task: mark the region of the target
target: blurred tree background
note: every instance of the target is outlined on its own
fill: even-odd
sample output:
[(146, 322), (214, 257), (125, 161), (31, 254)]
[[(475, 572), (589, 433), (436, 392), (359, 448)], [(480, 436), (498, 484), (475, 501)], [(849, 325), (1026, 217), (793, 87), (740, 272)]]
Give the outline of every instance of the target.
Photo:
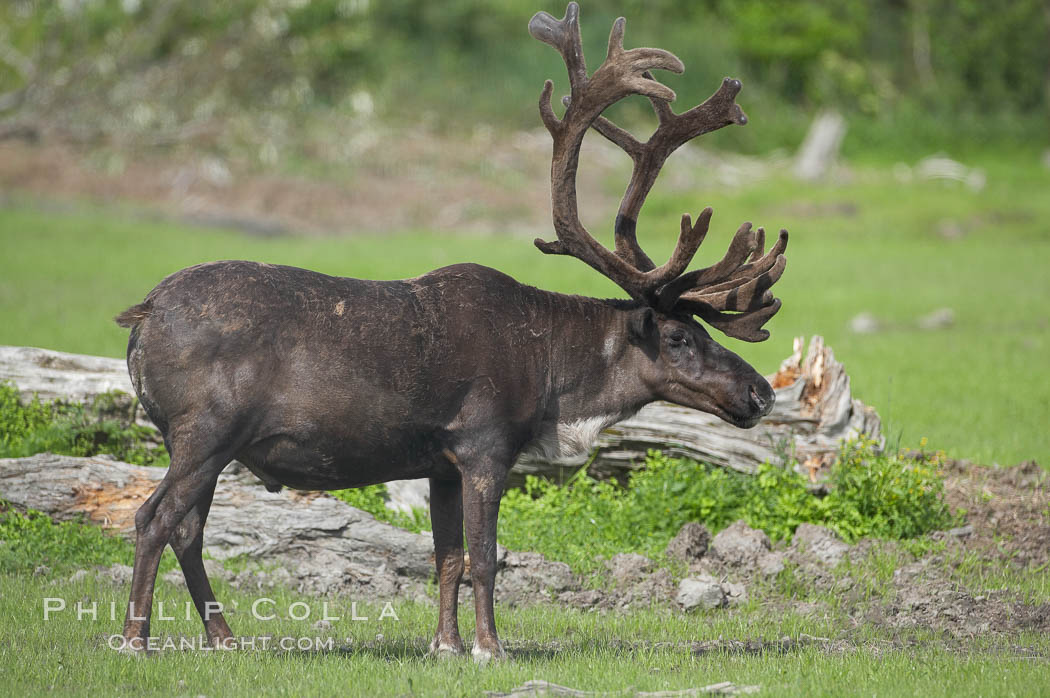
[[(416, 0), (6, 0), (0, 9), (0, 134), (46, 132), (72, 141), (170, 148), (190, 143), (231, 155), (249, 151), (265, 165), (287, 157), (289, 149), (310, 157), (311, 149), (335, 157), (316, 134), (336, 122), (352, 127), (355, 119), (379, 118), (403, 127), (420, 126), (439, 131), (472, 128), (480, 122), (507, 129), (536, 127), (535, 101), (544, 75), (564, 86), (564, 70), (557, 55), (528, 37), (525, 22), (539, 8), (560, 16), (565, 8), (529, 0), (428, 2)], [(590, 0), (583, 5), (584, 37), (592, 71), (604, 55), (605, 29), (618, 14), (629, 17), (627, 44), (669, 47), (687, 64), (685, 76), (661, 76), (679, 92), (681, 105), (703, 100), (726, 74), (744, 79), (744, 108), (762, 116), (762, 129), (731, 129), (722, 146), (750, 153), (797, 145), (817, 108), (833, 107), (846, 114), (850, 124), (844, 151), (894, 154), (973, 144), (1011, 147), (1047, 143), (1050, 114), (1050, 0), (1011, 0), (997, 4), (974, 0), (799, 0)], [(619, 117), (633, 123), (647, 113), (643, 103), (619, 106)]]
[[(165, 276), (184, 266), (221, 258), (254, 259), (367, 278), (403, 278), (458, 261), (486, 263), (542, 288), (594, 296), (623, 294), (576, 259), (541, 257), (530, 241), (550, 234), (550, 139), (536, 109), (544, 78), (554, 79), (556, 97), (568, 92), (565, 68), (557, 52), (528, 36), (527, 21), (538, 9), (562, 17), (566, 0), (221, 0), (0, 0), (0, 343), (119, 356), (128, 336), (110, 320)], [(822, 334), (848, 367), (856, 395), (882, 414), (890, 440), (930, 438), (933, 446), (987, 462), (1050, 461), (1050, 383), (1031, 378), (1050, 350), (1050, 0), (583, 0), (580, 21), (590, 71), (601, 64), (614, 18), (627, 16), (626, 47), (659, 46), (685, 62), (685, 74), (657, 76), (678, 92), (678, 112), (706, 100), (726, 75), (742, 79), (741, 104), (751, 122), (707, 135), (671, 157), (643, 212), (644, 244), (655, 259), (671, 254), (682, 212), (714, 205), (713, 242), (700, 250), (697, 265), (718, 259), (723, 241), (742, 220), (792, 231), (789, 271), (776, 287), (785, 307), (770, 323), (773, 340), (758, 345), (726, 344), (769, 374), (789, 352), (792, 336)], [(588, 137), (583, 146), (579, 196), (582, 219), (606, 242), (630, 166), (627, 156), (600, 137)], [(826, 150), (818, 176), (804, 176), (804, 139), (826, 110), (841, 113), (845, 139)], [(610, 109), (612, 118), (641, 136), (656, 121), (647, 100), (632, 97)]]

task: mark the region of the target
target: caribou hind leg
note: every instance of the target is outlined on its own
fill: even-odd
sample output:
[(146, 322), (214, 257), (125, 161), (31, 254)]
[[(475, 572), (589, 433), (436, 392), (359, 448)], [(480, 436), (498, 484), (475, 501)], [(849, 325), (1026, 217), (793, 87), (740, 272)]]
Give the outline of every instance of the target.
[[(218, 475), (230, 461), (235, 450), (228, 447), (200, 447), (201, 441), (194, 442), (197, 433), (208, 433), (203, 430), (190, 430), (184, 432), (191, 436), (186, 440), (172, 439), (172, 461), (167, 474), (157, 488), (136, 513), (136, 549), (130, 596), (123, 633), (128, 649), (144, 650), (149, 634), (151, 609), (158, 566), (163, 549), (172, 539), (184, 518), (205, 498), (209, 505)], [(183, 547), (184, 556), (190, 563), (190, 576), (201, 591), (188, 544)], [(213, 619), (211, 631), (220, 632), (226, 624)], [(198, 509), (197, 517), (203, 530), (204, 517)], [(205, 580), (202, 561), (200, 567), (201, 577)], [(184, 542), (180, 534), (177, 544)], [(197, 528), (189, 522), (191, 530)]]
[(170, 543), (182, 568), (192, 600), (204, 624), (209, 642), (214, 646), (220, 646), (232, 637), (232, 632), (217, 604), (215, 596), (204, 568), (202, 556), (203, 540), (203, 531), (211, 505), (215, 487), (214, 482), (208, 487), (176, 528), (171, 538)]
[(430, 509), (435, 551), (435, 561), (439, 583), (439, 619), (436, 634), (430, 646), (430, 653), (438, 655), (457, 655), (465, 652), (458, 625), (458, 602), (459, 588), (464, 571), (463, 514), (462, 479), (447, 480), (430, 478)]

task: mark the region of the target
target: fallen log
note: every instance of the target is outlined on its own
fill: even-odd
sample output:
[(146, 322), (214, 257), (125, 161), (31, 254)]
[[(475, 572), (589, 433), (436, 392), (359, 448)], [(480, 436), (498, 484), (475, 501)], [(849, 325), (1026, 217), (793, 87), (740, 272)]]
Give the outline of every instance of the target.
[[(434, 575), (434, 551), (431, 533), (416, 534), (376, 520), (373, 516), (324, 493), (288, 490), (272, 493), (239, 464), (220, 474), (204, 534), (204, 553), (213, 560), (246, 559), (256, 564), (236, 574), (206, 560), (210, 574), (222, 575), (238, 586), (252, 588), (280, 585), (311, 593), (388, 601), (396, 597), (427, 601), (427, 587)], [(164, 468), (133, 465), (101, 457), (90, 458), (42, 454), (26, 458), (0, 459), (0, 498), (19, 510), (35, 509), (59, 521), (82, 520), (133, 540), (135, 513), (168, 471)], [(575, 602), (591, 606), (594, 592), (581, 592), (581, 581), (565, 563), (548, 560), (536, 553), (509, 551), (498, 545), (496, 597), (502, 603), (517, 605), (549, 600), (554, 593), (584, 595)]]
[[(270, 492), (242, 468), (234, 468), (220, 475), (204, 535), (204, 553), (219, 561), (241, 556), (256, 560), (268, 567), (278, 564), (290, 573), (285, 578), (300, 589), (319, 593), (337, 591), (375, 598), (394, 596), (423, 597), (426, 583), (433, 575), (433, 544), (430, 534), (417, 534), (377, 521), (374, 517), (325, 494), (290, 491)], [(165, 468), (138, 466), (109, 459), (41, 454), (27, 458), (0, 459), (0, 497), (21, 510), (34, 509), (59, 520), (82, 519), (124, 536), (134, 538), (134, 514), (167, 472)]]
[(22, 400), (30, 400), (36, 395), (42, 400), (90, 401), (100, 395), (113, 391), (118, 391), (134, 395), (125, 360), (112, 358), (68, 353), (32, 347), (0, 346), (0, 380), (9, 381), (18, 387)]
[[(762, 463), (794, 458), (812, 478), (835, 458), (842, 440), (863, 434), (880, 441), (882, 425), (876, 412), (852, 397), (849, 376), (820, 336), (814, 336), (803, 359), (803, 339), (796, 338), (793, 353), (770, 380), (778, 395), (774, 409), (758, 426), (748, 430), (736, 428), (713, 416), (667, 403), (649, 404), (636, 415), (603, 431), (593, 452), (577, 458), (551, 461), (533, 457), (522, 457), (512, 471), (511, 485), (520, 484), (529, 473), (563, 481), (590, 461), (590, 471), (598, 476), (623, 478), (629, 471), (643, 466), (648, 449), (658, 449), (671, 456), (689, 458), (750, 473)], [(0, 379), (16, 383), (23, 398), (39, 397), (87, 400), (112, 390), (132, 392), (124, 360), (80, 355), (33, 348), (0, 346)], [(400, 481), (389, 486), (398, 509), (402, 490), (417, 505), (424, 487)]]

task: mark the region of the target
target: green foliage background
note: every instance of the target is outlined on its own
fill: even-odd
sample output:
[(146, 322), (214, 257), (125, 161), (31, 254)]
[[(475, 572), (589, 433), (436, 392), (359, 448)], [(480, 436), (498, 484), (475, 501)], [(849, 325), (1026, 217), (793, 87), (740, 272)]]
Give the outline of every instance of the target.
[[(350, 119), (364, 111), (396, 122), (464, 130), (483, 122), (528, 129), (536, 126), (534, 103), (540, 87), (536, 75), (550, 75), (562, 91), (565, 72), (556, 53), (527, 36), (526, 20), (540, 8), (561, 17), (565, 7), (531, 0), (427, 2), (423, 0), (159, 0), (153, 3), (136, 0), (11, 0), (0, 7), (0, 94), (10, 93), (22, 118), (43, 118), (87, 141), (115, 137), (166, 142), (164, 131), (188, 127), (207, 132), (210, 147), (229, 152), (271, 136), (311, 128), (301, 115)], [(789, 3), (770, 0), (588, 0), (582, 8), (584, 43), (592, 71), (603, 57), (608, 28), (617, 14), (629, 17), (627, 45), (658, 45), (675, 51), (688, 66), (684, 76), (660, 76), (678, 91), (681, 105), (698, 104), (727, 73), (745, 78), (744, 105), (763, 115), (763, 129), (734, 129), (728, 137), (734, 147), (751, 152), (795, 145), (814, 110), (834, 106), (851, 117), (846, 152), (891, 148), (902, 153), (919, 143), (934, 149), (955, 142), (1023, 144), (1047, 139), (1046, 119), (1050, 113), (1050, 11), (1043, 0), (990, 3), (977, 0), (804, 0)], [(612, 110), (629, 123), (641, 120), (648, 107), (639, 99)]]

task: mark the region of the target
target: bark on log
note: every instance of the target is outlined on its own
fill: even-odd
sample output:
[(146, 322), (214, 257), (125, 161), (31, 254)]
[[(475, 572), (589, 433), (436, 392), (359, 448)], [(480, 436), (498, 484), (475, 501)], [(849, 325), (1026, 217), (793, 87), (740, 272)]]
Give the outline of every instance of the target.
[[(268, 566), (276, 563), (290, 571), (290, 577), (300, 589), (318, 592), (340, 591), (375, 598), (423, 595), (426, 581), (433, 575), (433, 546), (430, 534), (416, 534), (377, 521), (370, 515), (323, 493), (269, 492), (249, 473), (235, 467), (220, 475), (204, 536), (204, 551), (219, 561), (243, 554)], [(0, 496), (20, 509), (36, 509), (60, 521), (79, 517), (133, 539), (135, 512), (168, 471), (163, 468), (137, 466), (103, 458), (87, 458), (42, 454), (27, 458), (0, 460)]]
[[(623, 478), (630, 471), (643, 465), (648, 449), (658, 449), (671, 456), (686, 457), (751, 473), (764, 461), (779, 461), (787, 454), (792, 454), (812, 477), (834, 458), (842, 440), (862, 433), (881, 441), (881, 423), (876, 412), (851, 396), (849, 376), (820, 336), (814, 336), (803, 360), (803, 339), (796, 338), (794, 352), (770, 379), (778, 397), (772, 413), (751, 430), (738, 429), (713, 416), (666, 403), (654, 403), (602, 433), (592, 454), (573, 459), (554, 461), (525, 456), (513, 467), (511, 485), (521, 484), (528, 473), (560, 480), (567, 479), (594, 456), (590, 469), (595, 475)], [(132, 391), (124, 361), (23, 347), (0, 347), (0, 379), (15, 382), (25, 399), (36, 393), (41, 397), (86, 400), (110, 390)], [(388, 487), (396, 495), (402, 490), (419, 494), (403, 480)]]
[(134, 395), (125, 360), (112, 358), (67, 353), (31, 347), (0, 346), (0, 379), (12, 382), (17, 386), (23, 400), (31, 400), (35, 393), (42, 400), (61, 399), (73, 401), (90, 401), (95, 396), (115, 390)]

